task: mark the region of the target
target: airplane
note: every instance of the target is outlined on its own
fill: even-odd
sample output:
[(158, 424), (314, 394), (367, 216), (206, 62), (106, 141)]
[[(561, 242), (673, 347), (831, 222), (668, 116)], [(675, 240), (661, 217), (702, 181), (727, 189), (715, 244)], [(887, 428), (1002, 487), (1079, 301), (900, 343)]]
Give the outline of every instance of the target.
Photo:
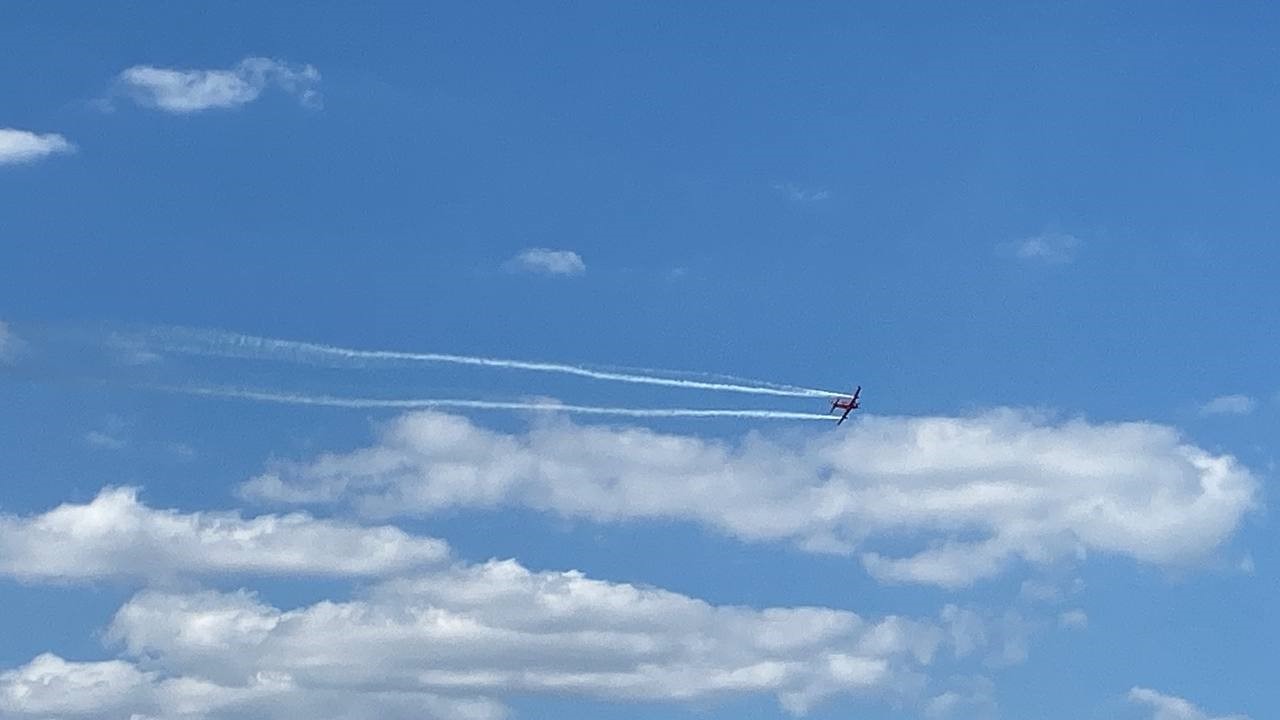
[(856, 389), (852, 397), (847, 400), (841, 398), (837, 398), (832, 401), (832, 407), (828, 414), (830, 414), (837, 408), (845, 410), (843, 414), (837, 422), (837, 425), (841, 424), (848, 416), (851, 411), (860, 407), (858, 398), (861, 390), (860, 384)]

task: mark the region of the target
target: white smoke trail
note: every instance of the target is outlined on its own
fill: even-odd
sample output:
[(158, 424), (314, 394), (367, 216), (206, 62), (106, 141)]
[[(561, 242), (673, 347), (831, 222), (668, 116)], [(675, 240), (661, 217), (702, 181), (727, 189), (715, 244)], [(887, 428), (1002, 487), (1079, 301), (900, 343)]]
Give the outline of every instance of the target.
[(634, 372), (617, 372), (594, 369), (585, 366), (439, 353), (422, 353), (382, 350), (361, 350), (297, 341), (261, 337), (225, 332), (169, 328), (152, 333), (153, 340), (159, 349), (190, 354), (248, 358), (309, 363), (317, 363), (323, 360), (345, 360), (359, 363), (367, 361), (400, 361), (446, 363), (566, 374), (598, 380), (706, 390), (792, 397), (825, 397), (844, 395), (849, 393), (753, 381), (747, 382), (715, 382), (673, 378)]
[(546, 411), (579, 414), (645, 418), (722, 418), (835, 421), (836, 417), (822, 414), (767, 410), (744, 409), (652, 408), (635, 408), (568, 405), (546, 402), (508, 402), (460, 399), (393, 399), (347, 398), (324, 395), (313, 395), (267, 392), (238, 388), (164, 386), (152, 385), (146, 389), (172, 393), (287, 404), (348, 408), (435, 409), (472, 409)]
[(839, 395), (848, 395), (848, 392), (830, 391), (821, 391), (792, 384), (779, 383), (729, 374), (704, 371), (682, 370), (633, 366), (609, 365), (586, 365), (582, 367), (601, 371), (634, 374), (645, 374), (659, 377), (664, 376), (672, 378), (699, 378), (703, 380), (788, 391), (796, 393), (803, 397), (818, 396), (812, 393), (822, 392), (822, 396)]

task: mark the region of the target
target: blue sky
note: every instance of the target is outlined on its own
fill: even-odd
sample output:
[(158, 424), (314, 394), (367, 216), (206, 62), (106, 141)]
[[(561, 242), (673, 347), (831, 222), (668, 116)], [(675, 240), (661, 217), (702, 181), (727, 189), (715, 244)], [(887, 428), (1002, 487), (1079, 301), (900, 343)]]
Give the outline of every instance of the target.
[[(641, 4), (233, 4), (197, 8), (141, 1), (123, 9), (19, 2), (0, 28), (0, 83), (0, 466), (8, 479), (0, 503), (0, 717), (826, 717), (1226, 719), (1274, 717), (1280, 704), (1268, 664), (1280, 635), (1274, 613), (1277, 534), (1267, 516), (1277, 426), (1275, 236), (1278, 10), (1266, 4), (857, 5)], [(384, 406), (402, 400), (824, 413), (829, 395), (738, 392), (414, 358), (363, 357), (347, 349), (538, 361), (630, 375), (756, 387), (758, 382), (635, 368), (737, 376), (820, 390), (863, 387), (863, 408), (844, 426), (797, 418), (592, 415), (541, 409)]]

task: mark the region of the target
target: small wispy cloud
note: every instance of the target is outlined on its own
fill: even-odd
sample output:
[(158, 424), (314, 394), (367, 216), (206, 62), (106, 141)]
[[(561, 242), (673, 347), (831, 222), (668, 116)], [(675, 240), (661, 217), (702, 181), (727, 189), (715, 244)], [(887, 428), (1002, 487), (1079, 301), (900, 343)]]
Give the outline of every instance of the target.
[(0, 165), (27, 163), (33, 162), (55, 154), (64, 154), (74, 152), (76, 147), (62, 135), (54, 133), (40, 134), (28, 131), (9, 128), (0, 128)]
[(1200, 413), (1207, 416), (1216, 415), (1246, 415), (1251, 413), (1255, 408), (1257, 404), (1256, 400), (1249, 396), (1241, 394), (1235, 394), (1217, 397), (1201, 406)]
[(1133, 703), (1147, 706), (1153, 710), (1152, 720), (1249, 720), (1247, 716), (1242, 715), (1220, 716), (1212, 716), (1183, 698), (1166, 695), (1147, 688), (1135, 687), (1128, 692), (1128, 699)]
[(825, 200), (831, 198), (831, 193), (824, 189), (811, 189), (798, 186), (792, 183), (773, 183), (772, 188), (782, 193), (791, 200), (795, 202), (816, 202)]
[(1082, 630), (1088, 628), (1088, 616), (1083, 610), (1077, 609), (1064, 612), (1059, 615), (1059, 626), (1066, 629), (1071, 629)]
[(111, 353), (112, 359), (117, 364), (127, 366), (136, 366), (149, 365), (161, 362), (163, 358), (160, 354), (150, 349), (141, 341), (137, 338), (113, 332), (106, 341), (105, 348)]
[(1255, 562), (1251, 555), (1246, 554), (1241, 560), (1238, 565), (1239, 571), (1245, 574), (1250, 575), (1254, 574), (1256, 567)]
[(310, 65), (291, 65), (278, 60), (260, 57), (248, 57), (230, 69), (181, 69), (139, 65), (124, 70), (117, 78), (116, 92), (131, 99), (140, 105), (176, 114), (187, 114), (213, 109), (227, 109), (239, 107), (254, 101), (268, 88), (277, 88), (297, 98), (303, 106), (314, 109), (321, 107), (322, 101), (318, 88), (320, 77), (318, 70)]
[(87, 433), (85, 439), (88, 444), (96, 448), (112, 450), (119, 450), (124, 448), (128, 445), (126, 441), (107, 432), (99, 430), (95, 430)]
[(3, 321), (0, 321), (0, 364), (9, 364), (15, 362), (25, 344), (11, 329), (9, 325)]
[(933, 697), (925, 704), (923, 714), (930, 720), (943, 720), (962, 717), (975, 719), (980, 718), (994, 718), (996, 714), (995, 690), (994, 683), (987, 677), (979, 677), (961, 681), (963, 687), (949, 690)]
[(88, 432), (85, 436), (86, 443), (95, 448), (106, 450), (120, 450), (126, 448), (129, 444), (126, 436), (128, 423), (121, 417), (113, 415), (107, 417), (102, 427)]
[(1038, 580), (1026, 580), (1021, 585), (1018, 598), (1026, 602), (1057, 602), (1062, 599), (1063, 591), (1054, 584)]
[(523, 251), (503, 265), (508, 271), (533, 273), (558, 276), (567, 276), (580, 275), (586, 271), (586, 265), (580, 256), (573, 251), (542, 248), (531, 248)]
[(1067, 264), (1074, 261), (1083, 243), (1078, 237), (1065, 233), (1045, 233), (1003, 245), (1002, 248), (1020, 261), (1050, 264)]

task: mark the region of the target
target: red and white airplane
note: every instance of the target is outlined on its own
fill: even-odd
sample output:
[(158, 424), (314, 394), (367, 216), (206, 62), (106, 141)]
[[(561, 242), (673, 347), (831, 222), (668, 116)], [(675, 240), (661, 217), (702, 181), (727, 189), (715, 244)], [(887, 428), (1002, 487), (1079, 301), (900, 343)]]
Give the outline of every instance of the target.
[(836, 423), (838, 425), (842, 423), (848, 416), (851, 411), (860, 407), (858, 398), (862, 387), (858, 385), (853, 396), (847, 399), (841, 398), (837, 398), (832, 401), (832, 406), (829, 415), (836, 409), (843, 409), (844, 413)]

